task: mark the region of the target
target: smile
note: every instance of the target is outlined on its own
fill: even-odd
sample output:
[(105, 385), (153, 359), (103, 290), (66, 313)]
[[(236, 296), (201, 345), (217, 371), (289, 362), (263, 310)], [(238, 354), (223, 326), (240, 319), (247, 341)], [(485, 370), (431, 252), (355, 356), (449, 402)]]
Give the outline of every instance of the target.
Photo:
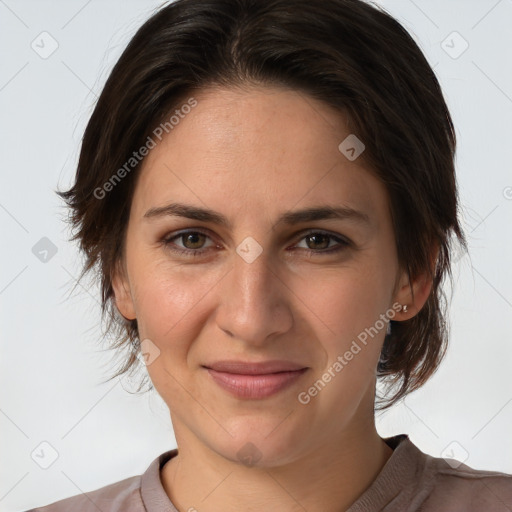
[(204, 367), (215, 383), (224, 390), (239, 399), (261, 399), (269, 397), (289, 387), (299, 379), (308, 369), (295, 364), (275, 362), (256, 364), (251, 364), (232, 362), (212, 364), (215, 368), (208, 366)]

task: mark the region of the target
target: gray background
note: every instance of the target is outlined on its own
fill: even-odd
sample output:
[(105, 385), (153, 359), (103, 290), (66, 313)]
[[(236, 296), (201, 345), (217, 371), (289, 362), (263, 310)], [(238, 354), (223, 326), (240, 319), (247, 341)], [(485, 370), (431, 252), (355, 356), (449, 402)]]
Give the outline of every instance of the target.
[[(84, 283), (71, 293), (82, 261), (63, 221), (65, 210), (52, 189), (70, 185), (74, 172), (81, 135), (109, 70), (137, 28), (161, 2), (152, 1), (90, 0), (45, 1), (0, 0), (0, 45), (1, 164), (0, 213), (1, 232), (0, 271), (1, 400), (0, 407), (0, 511), (18, 511), (97, 488), (144, 471), (157, 455), (176, 446), (166, 406), (155, 392), (140, 396), (128, 394), (130, 380), (101, 383), (113, 369), (112, 353), (102, 350), (97, 289)], [(510, 382), (512, 354), (512, 237), (512, 58), (512, 0), (390, 0), (381, 2), (413, 35), (437, 73), (453, 116), (459, 140), (457, 166), (464, 222), (472, 258), (462, 257), (455, 267), (455, 287), (450, 312), (451, 344), (441, 368), (422, 389), (376, 420), (382, 437), (406, 432), (422, 450), (436, 456), (454, 457), (475, 468), (512, 472), (512, 387)]]

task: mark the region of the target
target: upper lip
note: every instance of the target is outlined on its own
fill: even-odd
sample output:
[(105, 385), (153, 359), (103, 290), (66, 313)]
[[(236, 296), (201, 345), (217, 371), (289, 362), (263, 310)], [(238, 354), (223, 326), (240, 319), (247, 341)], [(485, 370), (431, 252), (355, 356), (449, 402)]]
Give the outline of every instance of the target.
[(215, 371), (236, 374), (259, 375), (290, 371), (295, 371), (307, 368), (303, 365), (288, 361), (276, 360), (272, 360), (260, 362), (249, 362), (230, 360), (223, 361), (218, 361), (204, 366)]

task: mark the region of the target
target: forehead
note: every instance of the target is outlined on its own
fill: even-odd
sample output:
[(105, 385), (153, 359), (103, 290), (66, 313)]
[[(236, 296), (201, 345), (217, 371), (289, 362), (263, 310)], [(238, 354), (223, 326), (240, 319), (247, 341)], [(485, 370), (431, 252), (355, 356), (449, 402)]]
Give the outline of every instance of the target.
[(346, 118), (323, 103), (297, 91), (271, 87), (251, 87), (242, 89), (209, 89), (194, 93), (193, 97), (197, 104), (191, 109), (185, 109), (175, 117), (173, 128), (158, 141), (143, 162), (132, 206), (142, 215), (144, 210), (177, 199), (219, 210), (229, 209), (233, 214), (249, 209), (271, 217), (278, 212), (299, 205), (326, 203), (355, 207), (371, 211), (386, 207), (386, 192), (384, 187), (366, 167), (362, 158), (351, 161), (337, 148), (350, 133)]

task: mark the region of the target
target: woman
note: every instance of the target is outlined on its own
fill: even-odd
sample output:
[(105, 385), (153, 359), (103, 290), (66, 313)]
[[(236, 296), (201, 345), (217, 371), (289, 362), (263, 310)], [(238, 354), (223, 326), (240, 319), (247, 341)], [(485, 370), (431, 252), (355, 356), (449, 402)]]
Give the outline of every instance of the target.
[[(320, 511), (499, 511), (512, 507), (512, 475), (473, 468), (422, 453), (405, 434), (381, 439), (375, 428), (374, 409), (386, 409), (425, 383), (439, 366), (447, 345), (441, 284), (450, 271), (450, 249), (455, 237), (464, 250), (465, 241), (457, 215), (458, 204), (454, 167), (455, 137), (452, 121), (435, 76), (417, 45), (398, 22), (382, 11), (359, 0), (179, 0), (159, 10), (137, 32), (112, 71), (86, 129), (74, 186), (61, 194), (71, 208), (76, 235), (88, 259), (83, 273), (96, 269), (102, 284), (103, 310), (119, 340), (113, 348), (134, 347), (118, 375), (125, 373), (143, 356), (151, 382), (169, 407), (178, 448), (158, 456), (144, 474), (36, 510), (168, 511), (295, 510)], [(388, 385), (385, 396), (376, 396), (377, 378)]]

